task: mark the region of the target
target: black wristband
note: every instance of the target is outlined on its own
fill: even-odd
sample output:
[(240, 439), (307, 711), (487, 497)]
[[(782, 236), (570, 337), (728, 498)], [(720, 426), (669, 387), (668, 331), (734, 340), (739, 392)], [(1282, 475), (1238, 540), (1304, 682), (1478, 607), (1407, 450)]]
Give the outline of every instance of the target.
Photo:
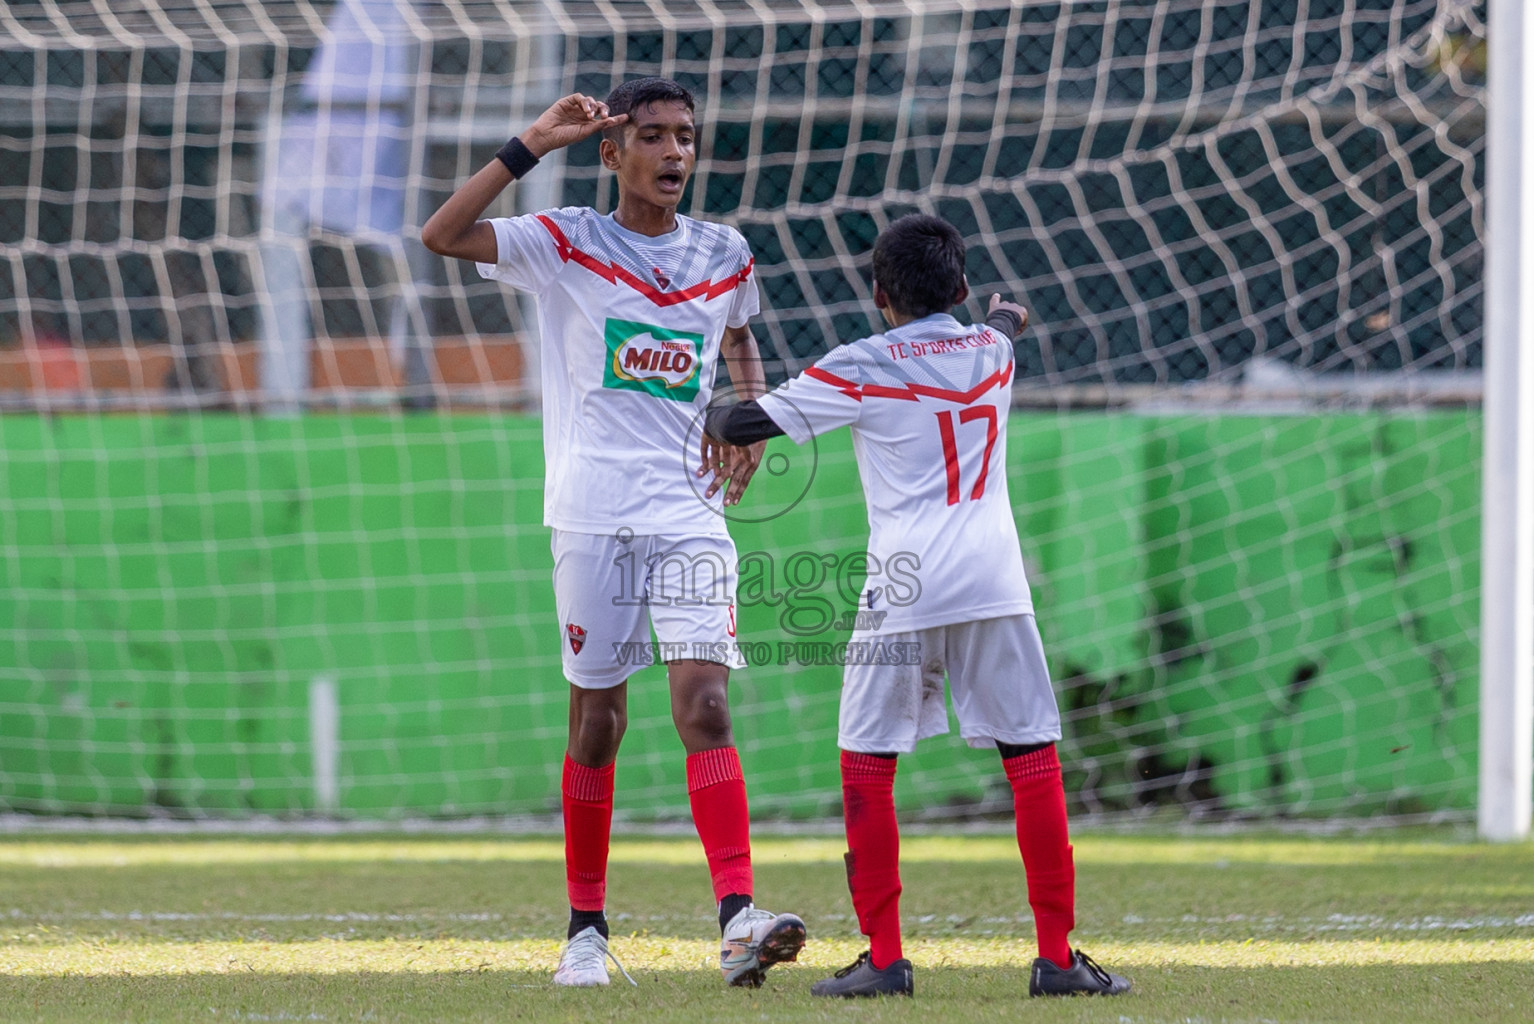
[(514, 179), (521, 179), (539, 163), (539, 158), (534, 155), (518, 137), (514, 136), (496, 152), (496, 156), (512, 175)]
[(1009, 339), (1015, 340), (1022, 330), (1024, 323), (1018, 315), (1007, 309), (996, 309), (987, 319), (987, 325), (1004, 332)]
[(755, 400), (747, 400), (737, 404), (710, 408), (707, 412), (705, 420), (705, 433), (728, 444), (745, 445), (782, 435), (786, 432), (765, 412)]

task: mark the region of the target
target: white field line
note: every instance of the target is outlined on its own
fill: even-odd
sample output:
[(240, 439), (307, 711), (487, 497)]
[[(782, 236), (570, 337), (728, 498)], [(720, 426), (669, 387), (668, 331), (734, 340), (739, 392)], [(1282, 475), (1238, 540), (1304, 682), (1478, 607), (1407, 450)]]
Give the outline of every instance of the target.
[[(554, 970), (562, 943), (553, 938), (533, 940), (308, 940), (288, 942), (260, 941), (0, 944), (0, 976), (95, 976), (219, 974), (292, 974), (532, 972), (536, 975)], [(1183, 942), (1096, 942), (1093, 949), (1106, 962), (1128, 968), (1190, 966), (1242, 968), (1391, 965), (1445, 968), (1452, 964), (1499, 963), (1534, 964), (1534, 938), (1512, 938), (1447, 941), (1410, 937), (1388, 943), (1372, 939), (1339, 939), (1324, 942), (1265, 939)], [(1033, 944), (1014, 937), (954, 939), (912, 936), (907, 944), (912, 960), (937, 968), (998, 966), (1023, 971), (1034, 953)], [(631, 971), (717, 971), (718, 946), (713, 942), (654, 934), (614, 939)], [(864, 939), (818, 939), (801, 954), (799, 966), (782, 968), (804, 977), (843, 965), (864, 948)]]
[[(1126, 915), (1117, 924), (1134, 928), (1142, 926), (1160, 929), (1168, 925), (1240, 925), (1249, 930), (1284, 932), (1467, 932), (1485, 930), (1534, 929), (1534, 912), (1510, 916), (1482, 916), (1463, 918), (1428, 916), (1398, 921), (1375, 915), (1332, 914), (1324, 918), (1245, 915), (1150, 917)], [(294, 913), (183, 912), (146, 910), (113, 911), (109, 910), (31, 913), (14, 907), (2, 915), (8, 920), (49, 923), (88, 922), (167, 923), (210, 922), (366, 924), (504, 923), (509, 917), (499, 913)], [(1030, 924), (1033, 915), (1021, 913), (1001, 916), (923, 915), (906, 917), (910, 924), (987, 925)], [(678, 920), (677, 915), (635, 915), (620, 912), (612, 917), (613, 922), (666, 922)], [(850, 914), (819, 914), (817, 920), (840, 923), (853, 920)]]
[[(451, 820), (405, 818), (350, 820), (296, 819), (256, 815), (240, 818), (171, 819), (75, 818), (0, 812), (0, 835), (48, 836), (53, 835), (187, 835), (315, 837), (367, 835), (437, 836), (441, 835), (534, 837), (562, 835), (563, 821), (558, 814), (465, 817)], [(1259, 836), (1384, 837), (1405, 826), (1434, 826), (1441, 830), (1440, 840), (1474, 840), (1474, 812), (1452, 811), (1394, 817), (1207, 821), (1165, 815), (1149, 818), (1144, 814), (1074, 815), (1071, 830), (1102, 835), (1151, 835), (1190, 838)], [(935, 820), (902, 822), (902, 834), (919, 835), (1011, 836), (1016, 826), (1011, 821)], [(794, 821), (765, 820), (751, 824), (754, 836), (843, 836), (841, 819), (807, 819)], [(636, 821), (619, 814), (613, 822), (613, 834), (628, 837), (696, 837), (691, 819)]]
[(1407, 920), (1392, 920), (1378, 916), (1333, 914), (1321, 919), (1305, 917), (1289, 919), (1278, 916), (1261, 916), (1237, 914), (1212, 917), (1185, 916), (1162, 918), (1147, 918), (1129, 915), (1122, 919), (1121, 924), (1136, 926), (1143, 924), (1158, 927), (1177, 923), (1203, 925), (1235, 924), (1264, 927), (1276, 931), (1337, 932), (1405, 932), (1472, 931), (1487, 929), (1534, 928), (1534, 912), (1519, 915), (1463, 918), (1448, 918), (1429, 916)]

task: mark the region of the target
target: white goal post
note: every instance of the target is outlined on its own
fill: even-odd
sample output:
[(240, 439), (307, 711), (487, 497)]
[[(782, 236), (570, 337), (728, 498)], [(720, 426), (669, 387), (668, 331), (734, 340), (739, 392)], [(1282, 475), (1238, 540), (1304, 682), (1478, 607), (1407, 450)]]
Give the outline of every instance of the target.
[(1489, 9), (1488, 192), (1484, 419), (1482, 633), (1478, 828), (1482, 838), (1504, 841), (1527, 838), (1531, 822), (1531, 773), (1534, 769), (1534, 405), (1534, 286), (1534, 109), (1534, 77), (1524, 65), (1525, 55), (1534, 51), (1534, 18), (1527, 15), (1523, 0), (1491, 0)]

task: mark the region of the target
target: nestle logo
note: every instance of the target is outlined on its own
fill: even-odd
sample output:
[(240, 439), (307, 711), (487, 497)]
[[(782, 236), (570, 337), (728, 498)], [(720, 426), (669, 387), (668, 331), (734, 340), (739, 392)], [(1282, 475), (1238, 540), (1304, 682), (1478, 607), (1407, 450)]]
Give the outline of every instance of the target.
[(691, 402), (699, 392), (699, 370), (705, 338), (700, 334), (672, 330), (654, 325), (610, 318), (606, 321), (605, 340), (608, 356), (603, 378), (603, 387), (638, 391), (662, 398)]

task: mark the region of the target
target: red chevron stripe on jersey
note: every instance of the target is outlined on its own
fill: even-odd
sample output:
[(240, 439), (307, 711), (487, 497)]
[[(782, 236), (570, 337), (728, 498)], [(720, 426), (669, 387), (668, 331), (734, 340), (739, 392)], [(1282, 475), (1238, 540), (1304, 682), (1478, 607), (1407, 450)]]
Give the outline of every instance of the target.
[(718, 282), (707, 280), (679, 292), (663, 292), (619, 265), (606, 262), (574, 246), (560, 228), (547, 216), (540, 214), (536, 217), (549, 232), (555, 244), (557, 253), (563, 262), (575, 262), (611, 283), (622, 283), (636, 291), (658, 306), (669, 306), (701, 297), (708, 301), (730, 293), (746, 281), (753, 271), (754, 257), (738, 273)]
[(991, 389), (1006, 387), (1010, 381), (1013, 369), (1011, 361), (970, 389), (963, 391), (910, 382), (900, 386), (873, 384), (859, 385), (816, 366), (809, 367), (804, 374), (831, 386), (860, 402), (865, 397), (917, 401), (924, 396), (970, 405)]

